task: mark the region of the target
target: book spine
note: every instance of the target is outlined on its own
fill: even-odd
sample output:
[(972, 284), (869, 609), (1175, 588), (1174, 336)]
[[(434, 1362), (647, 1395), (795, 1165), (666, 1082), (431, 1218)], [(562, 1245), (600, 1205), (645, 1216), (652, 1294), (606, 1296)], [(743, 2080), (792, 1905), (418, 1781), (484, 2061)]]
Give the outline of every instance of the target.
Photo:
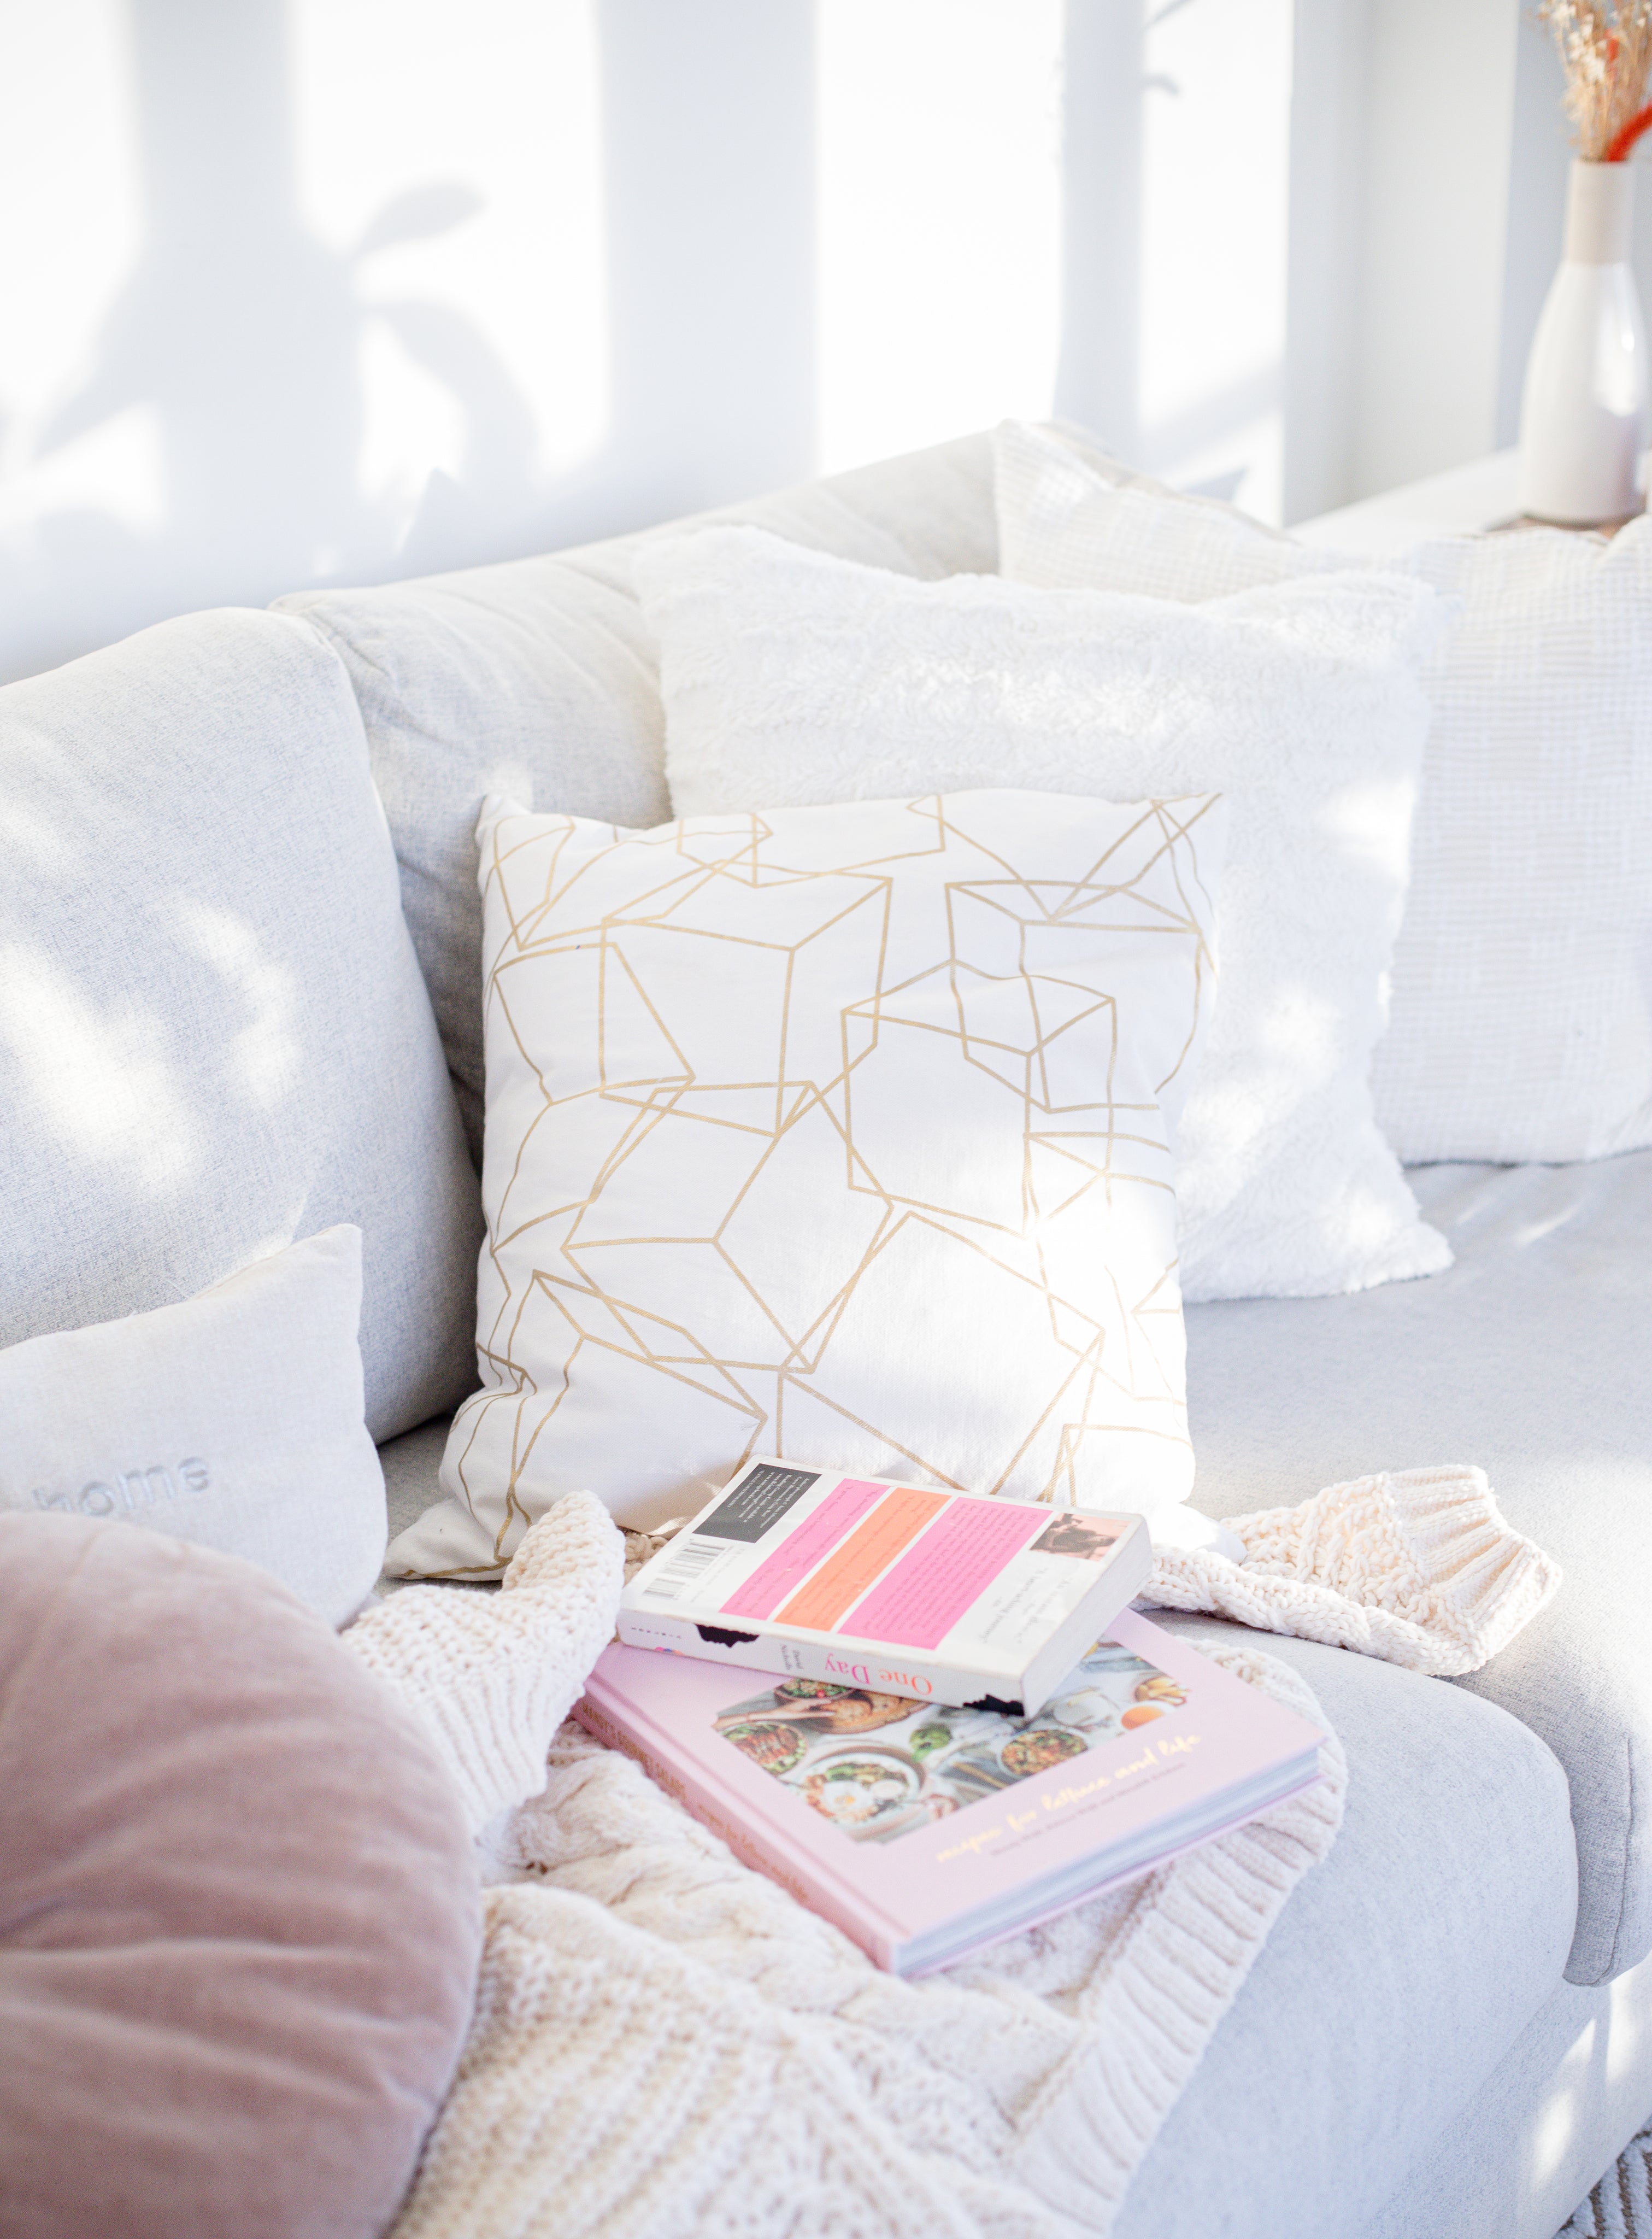
[(1020, 1681), (1001, 1671), (960, 1669), (910, 1651), (882, 1655), (861, 1644), (768, 1634), (721, 1640), (711, 1636), (731, 1628), (713, 1624), (717, 1611), (700, 1618), (621, 1608), (617, 1623), (618, 1638), (627, 1646), (679, 1653), (756, 1672), (819, 1680), (954, 1706), (972, 1705), (990, 1696), (996, 1700), (1013, 1698), (1018, 1710)]
[(882, 1969), (892, 1970), (896, 1957), (892, 1945), (846, 1905), (831, 1888), (799, 1872), (794, 1864), (766, 1845), (757, 1830), (731, 1817), (717, 1792), (683, 1765), (671, 1762), (587, 1693), (573, 1705), (572, 1716), (600, 1741), (637, 1761), (662, 1790), (726, 1844), (738, 1859), (778, 1883), (806, 1908), (833, 1922)]

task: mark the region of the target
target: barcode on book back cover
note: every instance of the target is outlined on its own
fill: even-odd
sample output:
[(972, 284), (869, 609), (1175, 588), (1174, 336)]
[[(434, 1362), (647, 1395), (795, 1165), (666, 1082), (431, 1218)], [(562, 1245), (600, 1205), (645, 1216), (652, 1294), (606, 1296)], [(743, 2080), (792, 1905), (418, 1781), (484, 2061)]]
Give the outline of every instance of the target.
[(679, 1547), (650, 1578), (643, 1591), (650, 1598), (677, 1598), (693, 1589), (708, 1566), (716, 1562), (725, 1551), (720, 1546), (690, 1539)]

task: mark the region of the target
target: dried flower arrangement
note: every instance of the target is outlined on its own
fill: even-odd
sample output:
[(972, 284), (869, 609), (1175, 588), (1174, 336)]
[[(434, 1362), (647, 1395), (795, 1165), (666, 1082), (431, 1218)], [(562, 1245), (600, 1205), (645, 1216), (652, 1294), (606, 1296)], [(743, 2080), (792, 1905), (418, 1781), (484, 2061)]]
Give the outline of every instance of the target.
[(1580, 158), (1589, 163), (1623, 162), (1642, 133), (1652, 128), (1652, 104), (1645, 103), (1649, 76), (1652, 71), (1652, 0), (1543, 0), (1536, 14), (1553, 33), (1567, 77), (1562, 108), (1575, 127), (1574, 143)]

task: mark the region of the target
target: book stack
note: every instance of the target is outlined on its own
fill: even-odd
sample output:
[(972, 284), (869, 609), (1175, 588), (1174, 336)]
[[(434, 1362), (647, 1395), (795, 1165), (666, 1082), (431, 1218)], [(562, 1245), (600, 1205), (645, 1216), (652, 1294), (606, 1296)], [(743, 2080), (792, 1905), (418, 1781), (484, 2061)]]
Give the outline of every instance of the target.
[(600, 1738), (631, 1754), (750, 1864), (777, 1877), (891, 1970), (913, 1976), (945, 1965), (1257, 1815), (1318, 1777), (1318, 1731), (1126, 1606), (1151, 1569), (1151, 1539), (1144, 1519), (970, 1496), (760, 1460), (752, 1463), (627, 1585), (616, 1644), (600, 1657), (574, 1714)]

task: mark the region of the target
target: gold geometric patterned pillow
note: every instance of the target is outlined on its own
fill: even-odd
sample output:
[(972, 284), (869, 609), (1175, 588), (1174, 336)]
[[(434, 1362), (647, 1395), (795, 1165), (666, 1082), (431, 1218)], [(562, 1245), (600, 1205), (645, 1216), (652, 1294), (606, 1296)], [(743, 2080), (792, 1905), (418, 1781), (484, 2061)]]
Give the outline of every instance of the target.
[(445, 1500), (395, 1545), (391, 1567), (462, 1577), (495, 1572), (532, 1521), (568, 1489), (594, 1488), (623, 1522), (647, 1526), (696, 1507), (754, 1452), (1032, 1498), (1149, 1510), (1183, 1499), (1191, 1485), (1170, 1137), (1214, 986), (1209, 936), (1224, 811), (1216, 797), (1124, 805), (1043, 794), (985, 790), (939, 798), (692, 818), (640, 834), (489, 801), (479, 826), (485, 914), (487, 1117), (478, 1348), (483, 1385), (455, 1418), (442, 1470)]

